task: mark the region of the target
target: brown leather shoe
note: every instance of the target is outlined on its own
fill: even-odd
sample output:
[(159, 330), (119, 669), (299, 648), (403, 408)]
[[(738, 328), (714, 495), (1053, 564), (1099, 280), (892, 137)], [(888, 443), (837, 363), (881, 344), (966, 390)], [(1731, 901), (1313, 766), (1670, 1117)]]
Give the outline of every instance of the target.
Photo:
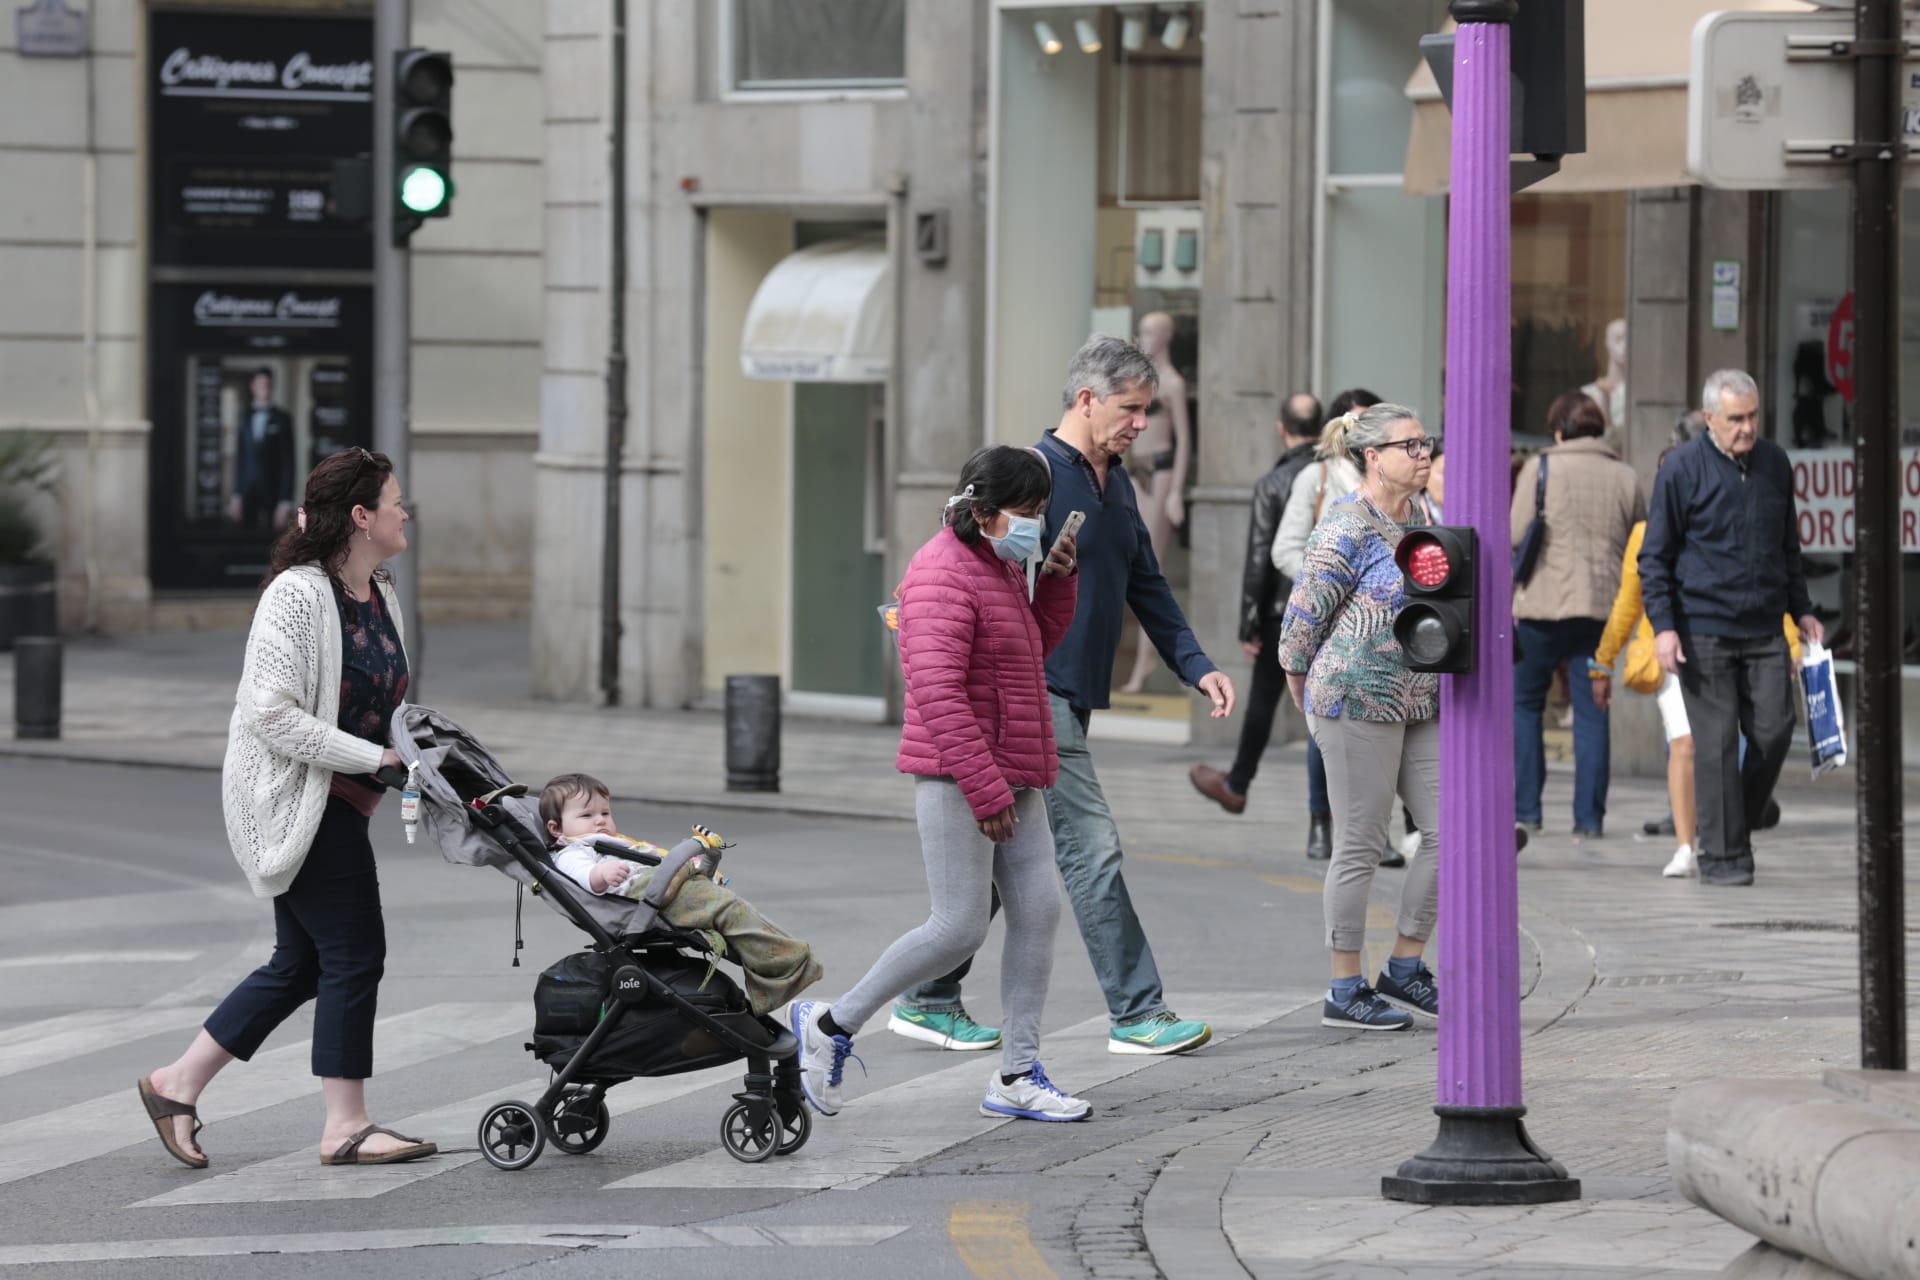
[(1213, 800), (1229, 813), (1237, 815), (1243, 813), (1246, 805), (1246, 795), (1232, 791), (1227, 784), (1226, 775), (1218, 769), (1202, 764), (1195, 764), (1188, 775), (1194, 787), (1202, 794)]

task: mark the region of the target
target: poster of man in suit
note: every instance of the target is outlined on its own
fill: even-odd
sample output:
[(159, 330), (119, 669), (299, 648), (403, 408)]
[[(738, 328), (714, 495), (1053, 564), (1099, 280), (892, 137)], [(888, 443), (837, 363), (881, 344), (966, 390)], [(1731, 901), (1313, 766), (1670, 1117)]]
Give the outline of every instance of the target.
[(249, 378), (250, 401), (242, 412), (234, 434), (233, 482), (228, 505), (228, 519), (250, 529), (284, 530), (293, 513), (298, 455), (292, 416), (275, 401), (274, 371), (264, 366), (255, 369)]

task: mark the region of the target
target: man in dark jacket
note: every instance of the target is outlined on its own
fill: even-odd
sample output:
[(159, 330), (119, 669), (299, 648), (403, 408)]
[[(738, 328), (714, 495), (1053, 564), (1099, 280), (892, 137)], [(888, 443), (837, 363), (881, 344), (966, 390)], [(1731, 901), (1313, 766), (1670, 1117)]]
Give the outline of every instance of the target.
[[(1790, 612), (1807, 640), (1823, 641), (1824, 627), (1813, 611), (1802, 566), (1790, 461), (1783, 448), (1759, 437), (1759, 395), (1754, 378), (1740, 370), (1720, 370), (1708, 376), (1702, 393), (1708, 431), (1673, 453), (1656, 477), (1639, 564), (1645, 609), (1656, 634), (1656, 655), (1663, 670), (1678, 674), (1696, 747), (1695, 772), (1699, 871), (1703, 884), (1751, 885), (1755, 873), (1751, 839), (1791, 746), (1795, 718), (1790, 658), (1779, 620)], [(1749, 741), (1744, 765), (1738, 757), (1743, 728)]]
[(1252, 683), (1235, 760), (1227, 773), (1205, 764), (1194, 764), (1189, 775), (1194, 787), (1234, 815), (1244, 812), (1248, 789), (1270, 739), (1275, 712), (1287, 687), (1276, 658), (1279, 620), (1292, 585), (1273, 563), (1271, 545), (1296, 477), (1312, 460), (1323, 422), (1322, 406), (1315, 396), (1302, 391), (1286, 398), (1277, 425), (1284, 454), (1255, 485), (1244, 566), (1239, 635), (1243, 651), (1254, 661)]
[(230, 500), (230, 519), (249, 528), (284, 530), (294, 511), (295, 444), (292, 417), (274, 402), (274, 373), (263, 365), (249, 379), (251, 402), (237, 427), (234, 488)]

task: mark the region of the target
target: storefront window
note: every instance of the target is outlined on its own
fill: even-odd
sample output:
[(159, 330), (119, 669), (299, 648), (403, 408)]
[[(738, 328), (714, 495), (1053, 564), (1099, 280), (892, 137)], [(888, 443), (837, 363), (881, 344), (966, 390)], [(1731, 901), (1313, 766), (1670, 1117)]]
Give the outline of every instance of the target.
[(905, 0), (725, 0), (728, 88), (741, 92), (767, 92), (897, 88), (905, 84)]
[(1548, 405), (1564, 390), (1583, 389), (1607, 409), (1615, 438), (1624, 427), (1625, 393), (1626, 193), (1603, 193), (1522, 195), (1514, 200), (1512, 217), (1513, 377), (1512, 431), (1519, 437), (1545, 437)]
[[(1849, 698), (1854, 637), (1853, 536), (1854, 486), (1850, 352), (1851, 218), (1849, 192), (1840, 188), (1782, 193), (1775, 201), (1774, 287), (1770, 368), (1755, 371), (1763, 388), (1762, 414), (1770, 437), (1788, 449), (1793, 465), (1804, 563), (1816, 612), (1825, 620), (1844, 695)], [(1902, 247), (1900, 375), (1905, 628), (1904, 673), (1916, 683), (1909, 703), (1920, 703), (1920, 206), (1905, 204)], [(1914, 734), (1917, 706), (1909, 705), (1906, 723)]]

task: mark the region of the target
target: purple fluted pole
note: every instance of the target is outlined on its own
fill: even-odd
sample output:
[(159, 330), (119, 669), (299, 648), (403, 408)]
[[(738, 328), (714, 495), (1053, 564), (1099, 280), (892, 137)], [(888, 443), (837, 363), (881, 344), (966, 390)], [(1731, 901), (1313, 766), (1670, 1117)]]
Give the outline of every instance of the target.
[(1456, 34), (1453, 86), (1444, 429), (1447, 448), (1447, 524), (1472, 526), (1478, 534), (1477, 654), (1472, 672), (1441, 678), (1440, 906), (1438, 923), (1439, 985), (1446, 1003), (1439, 1027), (1438, 1101), (1443, 1105), (1503, 1107), (1521, 1106), (1517, 888), (1514, 780), (1509, 456), (1511, 435), (1509, 67), (1510, 28), (1503, 22), (1462, 22)]
[(1439, 992), (1438, 1134), (1431, 1145), (1381, 1182), (1386, 1198), (1441, 1205), (1541, 1203), (1578, 1198), (1581, 1184), (1531, 1142), (1524, 1128), (1520, 1063), (1517, 871), (1514, 815), (1510, 496), (1510, 53), (1514, 0), (1451, 0), (1456, 21), (1452, 99), (1445, 429), (1448, 458), (1446, 521), (1474, 528), (1478, 543), (1474, 661), (1468, 673), (1442, 676), (1440, 717)]

